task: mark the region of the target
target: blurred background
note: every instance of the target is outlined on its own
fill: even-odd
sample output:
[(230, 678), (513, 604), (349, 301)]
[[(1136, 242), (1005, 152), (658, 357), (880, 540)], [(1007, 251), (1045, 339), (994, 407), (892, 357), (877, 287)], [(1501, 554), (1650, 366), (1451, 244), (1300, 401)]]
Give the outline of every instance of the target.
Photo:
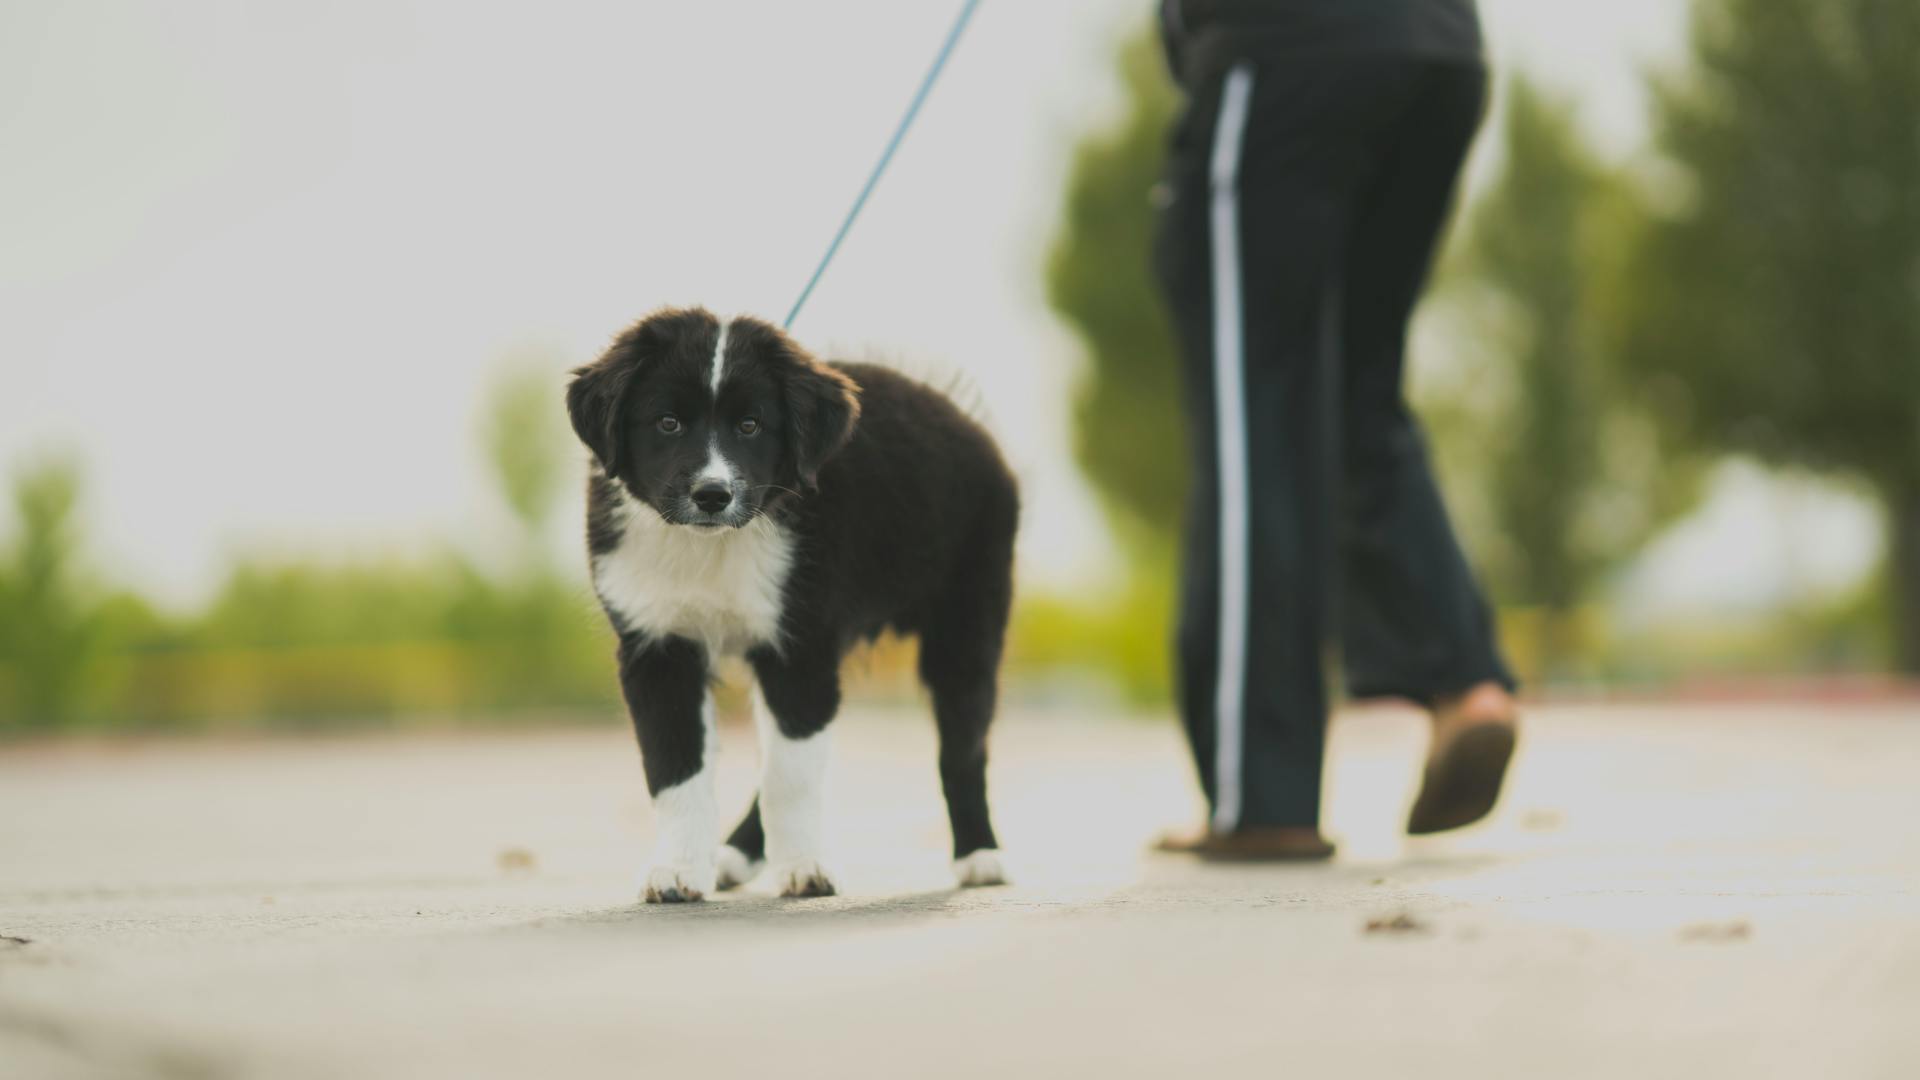
[[(584, 461), (561, 408), (565, 372), (650, 308), (670, 302), (777, 317), (792, 301), (884, 141), (953, 13), (946, 2), (469, 5), (436, 0), (308, 5), (12, 0), (0, 10), (0, 541), (0, 734), (620, 721), (609, 636), (586, 586), (579, 522)], [(1415, 386), (1456, 516), (1498, 606), (1506, 644), (1531, 693), (1551, 697), (1891, 696), (1920, 670), (1920, 10), (1916, 0), (1621, 0), (1603, 5), (1481, 0), (1498, 88), (1415, 348)], [(1147, 276), (1148, 196), (1176, 98), (1149, 30), (1150, 2), (986, 3), (885, 182), (795, 332), (829, 357), (878, 358), (964, 390), (1022, 476), (1026, 507), (1008, 696), (1129, 712), (1165, 708), (1173, 545), (1185, 484), (1172, 344)], [(887, 644), (852, 665), (862, 695), (911, 695), (904, 647)]]

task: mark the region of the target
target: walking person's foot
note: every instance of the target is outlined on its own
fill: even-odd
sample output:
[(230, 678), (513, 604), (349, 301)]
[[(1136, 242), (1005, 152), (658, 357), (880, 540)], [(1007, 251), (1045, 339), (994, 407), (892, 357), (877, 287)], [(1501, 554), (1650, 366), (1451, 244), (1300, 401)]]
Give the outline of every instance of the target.
[(1313, 826), (1250, 826), (1227, 832), (1217, 832), (1209, 829), (1189, 834), (1169, 834), (1158, 839), (1152, 847), (1155, 851), (1196, 856), (1207, 861), (1230, 862), (1269, 862), (1316, 861), (1331, 858), (1336, 848)]
[(1480, 820), (1490, 813), (1496, 802), (1517, 741), (1517, 709), (1512, 695), (1498, 683), (1485, 681), (1456, 696), (1436, 700), (1432, 705), (1433, 733), (1422, 786), (1408, 820), (1408, 833), (1422, 835), (1458, 828)]

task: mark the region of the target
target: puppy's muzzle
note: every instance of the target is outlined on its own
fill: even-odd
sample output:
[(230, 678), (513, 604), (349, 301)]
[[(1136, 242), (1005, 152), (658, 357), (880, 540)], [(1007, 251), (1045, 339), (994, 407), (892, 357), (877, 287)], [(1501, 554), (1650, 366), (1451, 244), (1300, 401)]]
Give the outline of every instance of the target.
[(691, 492), (691, 500), (700, 511), (709, 515), (721, 513), (731, 504), (733, 496), (729, 487), (722, 484), (702, 484)]

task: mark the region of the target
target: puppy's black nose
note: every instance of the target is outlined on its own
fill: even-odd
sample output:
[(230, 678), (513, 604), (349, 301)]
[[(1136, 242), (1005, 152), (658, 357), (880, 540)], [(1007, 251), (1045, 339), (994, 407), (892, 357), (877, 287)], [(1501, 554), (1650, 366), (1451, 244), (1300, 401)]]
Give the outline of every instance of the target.
[(727, 487), (719, 484), (705, 484), (693, 490), (691, 497), (696, 506), (704, 513), (713, 514), (724, 510), (732, 500), (731, 490)]

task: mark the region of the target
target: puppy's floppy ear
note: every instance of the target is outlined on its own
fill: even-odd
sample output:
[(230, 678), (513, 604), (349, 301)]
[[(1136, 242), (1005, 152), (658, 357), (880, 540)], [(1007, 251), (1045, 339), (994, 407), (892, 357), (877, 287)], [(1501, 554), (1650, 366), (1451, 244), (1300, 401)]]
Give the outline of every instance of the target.
[(810, 492), (818, 489), (818, 475), (822, 466), (850, 440), (860, 414), (859, 389), (847, 375), (823, 364), (789, 340), (784, 342), (789, 360), (785, 376), (785, 396), (790, 459), (802, 489)]
[(624, 426), (621, 410), (628, 392), (643, 366), (687, 346), (689, 341), (717, 331), (718, 320), (703, 308), (667, 308), (655, 311), (619, 335), (599, 360), (573, 371), (574, 378), (568, 388), (567, 403), (572, 425), (578, 437), (595, 455), (608, 477), (616, 476), (625, 451)]
[(594, 363), (575, 369), (567, 391), (567, 405), (573, 429), (581, 441), (592, 451), (605, 473), (610, 477), (616, 476), (624, 447), (621, 437), (620, 406), (637, 366), (618, 343)]

